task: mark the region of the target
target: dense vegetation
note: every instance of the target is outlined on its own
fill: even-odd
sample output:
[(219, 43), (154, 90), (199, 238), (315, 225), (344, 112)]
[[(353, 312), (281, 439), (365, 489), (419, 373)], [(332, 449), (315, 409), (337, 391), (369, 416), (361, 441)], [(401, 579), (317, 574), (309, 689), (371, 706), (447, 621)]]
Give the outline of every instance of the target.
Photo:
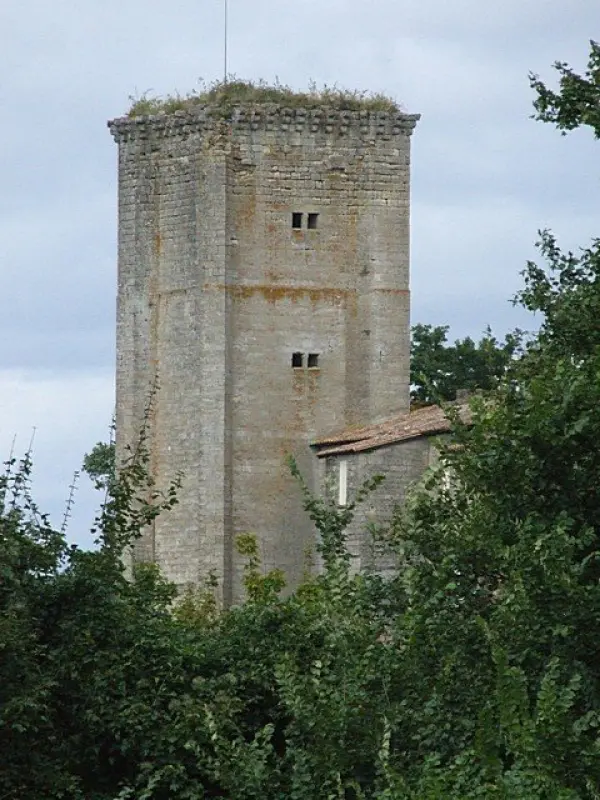
[(486, 392), (496, 388), (505, 376), (511, 361), (519, 351), (522, 338), (520, 331), (507, 335), (504, 342), (499, 342), (488, 328), (478, 343), (469, 337), (447, 344), (448, 326), (437, 326), (418, 324), (411, 328), (410, 372), (411, 376), (411, 405), (415, 407), (455, 400), (460, 391), (472, 394), (477, 391)]
[(381, 94), (346, 89), (336, 86), (327, 86), (319, 87), (312, 82), (307, 91), (297, 91), (284, 84), (246, 81), (234, 77), (226, 81), (217, 81), (208, 85), (201, 82), (199, 89), (183, 95), (178, 93), (164, 97), (155, 97), (147, 93), (137, 98), (132, 98), (128, 116), (133, 117), (144, 115), (169, 114), (177, 111), (188, 110), (205, 106), (215, 115), (227, 117), (238, 105), (259, 107), (270, 104), (290, 108), (315, 109), (323, 107), (347, 111), (368, 111), (399, 112), (400, 108), (397, 102), (391, 98)]
[(154, 496), (146, 476), (144, 442), (114, 482), (98, 522), (99, 549), (89, 554), (68, 546), (62, 534), (51, 529), (30, 498), (29, 459), (8, 466), (0, 485), (0, 799), (183, 800), (216, 797), (245, 800), (396, 798), (400, 800), (596, 800), (600, 795), (600, 333), (600, 239), (577, 255), (561, 253), (553, 237), (545, 231), (539, 245), (546, 265), (528, 264), (519, 302), (543, 315), (539, 332), (510, 364), (491, 395), (473, 401), (473, 426), (456, 424), (455, 445), (444, 451), (440, 469), (450, 469), (455, 479), (448, 489), (431, 473), (395, 518), (388, 535), (400, 563), (395, 578), (385, 583), (373, 575), (352, 575), (343, 535), (354, 508), (340, 510), (304, 493), (307, 509), (320, 531), (325, 573), (309, 580), (289, 599), (280, 599), (281, 575), (262, 574), (251, 536), (238, 543), (247, 557), (247, 604), (219, 614), (210, 586), (172, 608), (173, 591), (150, 566), (139, 570), (131, 583), (124, 578), (118, 555), (156, 513), (168, 513), (177, 487), (165, 497)]

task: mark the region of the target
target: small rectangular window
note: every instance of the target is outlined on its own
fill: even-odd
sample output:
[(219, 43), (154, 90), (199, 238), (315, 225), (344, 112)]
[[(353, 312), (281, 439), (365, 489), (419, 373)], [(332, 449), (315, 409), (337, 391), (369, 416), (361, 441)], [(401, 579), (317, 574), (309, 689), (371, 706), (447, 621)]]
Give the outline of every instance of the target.
[(292, 212), (292, 228), (297, 230), (302, 228), (303, 217), (303, 213), (299, 212)]
[(338, 506), (346, 506), (347, 502), (347, 459), (342, 459), (339, 463), (339, 471), (338, 494)]
[(318, 225), (318, 221), (319, 213), (308, 213), (307, 224), (308, 229), (313, 230), (317, 229)]
[(307, 364), (308, 368), (318, 368), (319, 364), (319, 355), (314, 353), (312, 353), (308, 355), (308, 362)]
[(292, 354), (292, 368), (302, 368), (303, 366), (304, 354), (300, 352), (296, 352)]

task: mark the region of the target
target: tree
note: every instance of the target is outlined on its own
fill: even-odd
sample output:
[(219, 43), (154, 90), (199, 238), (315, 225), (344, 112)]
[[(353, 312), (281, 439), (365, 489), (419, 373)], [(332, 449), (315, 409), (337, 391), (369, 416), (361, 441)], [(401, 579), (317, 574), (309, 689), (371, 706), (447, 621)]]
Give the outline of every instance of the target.
[[(443, 451), (441, 467), (455, 476), (452, 487), (441, 490), (435, 474), (412, 497), (407, 508), (397, 513), (393, 533), (410, 565), (403, 582), (409, 601), (406, 613), (396, 621), (392, 637), (404, 654), (391, 692), (403, 698), (408, 713), (398, 718), (393, 734), (398, 744), (392, 764), (399, 773), (409, 777), (417, 797), (592, 798), (600, 797), (600, 763), (596, 754), (600, 721), (600, 539), (600, 363), (600, 239), (577, 254), (561, 252), (553, 235), (543, 230), (538, 246), (547, 266), (528, 263), (518, 302), (544, 316), (540, 329), (519, 360), (510, 364), (505, 378), (491, 396), (472, 401), (472, 426), (456, 424), (454, 442)], [(597, 132), (597, 68), (583, 83), (564, 65), (558, 66), (565, 79), (558, 94), (550, 92), (538, 78), (534, 83), (541, 118), (565, 130), (587, 123)], [(593, 44), (591, 65), (597, 64), (598, 48)], [(411, 741), (410, 751), (402, 751), (402, 741)]]
[[(82, 468), (88, 475), (93, 482), (96, 489), (106, 492), (110, 492), (111, 486), (116, 482), (116, 457), (114, 436), (116, 427), (115, 419), (113, 418), (110, 428), (110, 437), (109, 442), (97, 442), (90, 452), (85, 455)], [(148, 400), (151, 404), (153, 396)]]
[(447, 345), (448, 326), (436, 326), (417, 324), (412, 328), (411, 351), (411, 404), (418, 406), (456, 399), (458, 391), (490, 390), (496, 386), (505, 374), (508, 366), (518, 349), (520, 341), (520, 331), (507, 335), (504, 342), (499, 342), (488, 327), (479, 342), (475, 342), (469, 337), (455, 341), (453, 345)]
[[(62, 532), (53, 530), (47, 518), (39, 512), (30, 494), (31, 461), (28, 454), (20, 463), (10, 461), (0, 479), (0, 735), (1, 752), (0, 796), (8, 798), (113, 798), (126, 774), (141, 757), (135, 747), (145, 723), (149, 731), (151, 722), (129, 705), (129, 689), (137, 704), (141, 699), (141, 688), (165, 654), (164, 637), (172, 624), (168, 607), (175, 594), (152, 569), (141, 570), (134, 582), (126, 581), (120, 554), (161, 510), (167, 510), (174, 502), (175, 485), (164, 499), (153, 492), (145, 468), (144, 447), (125, 464), (97, 520), (97, 551), (85, 552), (67, 543)], [(130, 715), (131, 732), (122, 739), (124, 714)], [(178, 651), (168, 653), (172, 662)], [(174, 650), (172, 636), (168, 648)]]
[(308, 582), (296, 596), (280, 599), (281, 576), (259, 570), (256, 546), (249, 537), (239, 545), (249, 560), (246, 572), (247, 604), (220, 615), (189, 615), (189, 607), (173, 611), (174, 590), (149, 566), (138, 570), (132, 582), (125, 580), (120, 554), (159, 512), (167, 512), (175, 498), (153, 496), (142, 442), (133, 459), (121, 469), (98, 520), (98, 550), (88, 553), (67, 546), (62, 534), (51, 531), (35, 511), (28, 494), (28, 464), (6, 475), (0, 508), (0, 567), (8, 580), (0, 607), (1, 684), (0, 741), (3, 756), (0, 774), (0, 796), (10, 798), (67, 798), (75, 799), (230, 797), (276, 799), (282, 797), (313, 798), (316, 786), (323, 795), (357, 797), (378, 782), (379, 751), (384, 740), (388, 650), (377, 642), (382, 630), (379, 583), (351, 575), (350, 560), (343, 544), (343, 530), (352, 517), (353, 505), (341, 509), (306, 495), (306, 506), (321, 531), (321, 551), (327, 573)]
[(487, 797), (595, 797), (600, 789), (600, 770), (596, 750), (596, 729), (600, 722), (600, 665), (596, 643), (600, 638), (600, 455), (596, 444), (600, 435), (600, 333), (595, 323), (600, 307), (600, 248), (597, 242), (579, 257), (561, 254), (549, 234), (543, 235), (540, 245), (549, 267), (528, 266), (521, 301), (529, 308), (545, 314), (541, 329), (521, 360), (511, 366), (507, 378), (490, 398), (474, 401), (472, 427), (457, 426), (453, 447), (444, 451), (441, 465), (455, 476), (452, 490), (437, 491), (434, 479), (414, 495), (407, 510), (396, 518), (395, 536), (414, 564), (404, 579), (411, 606), (394, 628), (396, 641), (403, 644), (405, 659), (398, 667), (396, 693), (412, 697), (411, 714), (398, 720), (397, 737), (415, 743), (408, 759), (398, 754), (397, 770), (405, 775), (418, 752), (424, 760), (436, 753), (436, 768), (414, 778), (432, 782), (441, 797), (471, 797), (465, 787), (486, 787)]
[(549, 89), (536, 74), (530, 73), (530, 83), (537, 96), (534, 103), (535, 118), (544, 122), (554, 123), (563, 135), (582, 126), (590, 126), (596, 138), (600, 138), (600, 44), (592, 40), (590, 44), (590, 52), (586, 71), (583, 76), (575, 72), (567, 63), (558, 61), (553, 65), (560, 75), (558, 92)]

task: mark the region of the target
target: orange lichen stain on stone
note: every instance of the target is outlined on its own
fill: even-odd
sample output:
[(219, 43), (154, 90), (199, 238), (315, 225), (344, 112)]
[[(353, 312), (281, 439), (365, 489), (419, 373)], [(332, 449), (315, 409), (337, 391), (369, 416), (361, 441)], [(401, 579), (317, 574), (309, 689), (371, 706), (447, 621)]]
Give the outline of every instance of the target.
[(274, 234), (276, 231), (276, 225), (273, 223), (269, 223), (267, 226), (267, 232), (270, 234)]
[[(159, 397), (160, 363), (159, 353), (160, 329), (161, 297), (158, 291), (158, 280), (157, 269), (151, 271), (149, 291), (149, 311), (150, 367), (151, 373), (148, 377), (152, 380), (152, 386), (149, 387), (152, 394), (147, 409), (147, 423), (150, 440), (149, 463), (149, 472), (151, 477), (156, 478), (159, 474), (160, 464), (157, 443), (157, 424)], [(154, 523), (152, 521), (151, 536), (154, 537)]]
[(351, 297), (348, 300), (346, 307), (351, 317), (355, 318), (358, 313), (358, 297), (356, 293), (353, 293)]
[(254, 221), (256, 212), (256, 193), (250, 190), (244, 192), (236, 212), (236, 219), (241, 226), (248, 225), (254, 225)]
[(319, 368), (312, 368), (307, 371), (308, 395), (309, 406), (314, 407), (318, 400), (318, 394), (321, 371)]
[(293, 420), (290, 420), (290, 424), (286, 426), (289, 433), (296, 433), (301, 439), (306, 429), (306, 423), (304, 415), (305, 404), (305, 400), (301, 398), (295, 405)]
[(290, 478), (294, 481), (287, 465), (287, 458), (297, 452), (299, 443), (297, 438), (287, 434), (273, 442), (275, 448), (281, 458), (281, 462), (284, 468), (276, 473), (282, 480), (282, 485), (287, 488), (290, 484)]
[[(308, 299), (314, 306), (325, 304), (342, 307), (347, 307), (354, 316), (357, 312), (357, 306), (358, 294), (356, 290), (333, 287), (321, 287), (260, 284), (237, 285), (211, 284), (203, 284), (203, 291), (223, 291), (228, 293), (233, 299), (244, 300), (260, 297), (273, 304), (284, 301), (295, 303)], [(374, 288), (372, 292), (397, 296), (400, 295), (409, 296), (409, 291), (405, 289), (385, 288)], [(279, 279), (276, 273), (268, 272), (267, 276), (269, 280), (278, 281)]]
[(296, 394), (300, 395), (304, 394), (304, 370), (300, 368), (295, 368), (297, 369), (293, 369), (293, 389)]
[[(159, 332), (160, 300), (158, 273), (157, 267), (151, 269), (148, 290), (149, 320), (149, 335), (150, 363), (155, 373), (157, 373), (159, 361), (158, 356)], [(160, 243), (160, 234), (156, 235)]]
[(355, 290), (325, 287), (320, 288), (307, 286), (275, 286), (267, 284), (254, 284), (242, 286), (206, 284), (204, 290), (217, 289), (229, 292), (234, 299), (245, 300), (260, 297), (273, 304), (284, 301), (295, 303), (308, 299), (314, 306), (325, 304), (336, 306), (344, 306), (349, 298), (356, 295)]

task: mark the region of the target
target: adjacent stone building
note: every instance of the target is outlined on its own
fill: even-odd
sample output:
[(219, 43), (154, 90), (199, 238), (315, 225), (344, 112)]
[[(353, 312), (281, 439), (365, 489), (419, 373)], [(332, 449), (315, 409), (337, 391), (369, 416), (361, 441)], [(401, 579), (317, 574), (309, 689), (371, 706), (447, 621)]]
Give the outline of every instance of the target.
[[(117, 329), (117, 452), (137, 439), (152, 386), (158, 381), (149, 422), (152, 473), (160, 489), (180, 470), (184, 478), (176, 509), (160, 517), (135, 548), (134, 559), (158, 561), (167, 578), (182, 586), (198, 583), (211, 571), (218, 575), (225, 604), (239, 598), (241, 567), (233, 542), (239, 533), (256, 533), (265, 568), (281, 567), (293, 586), (299, 579), (316, 532), (302, 509), (299, 491), (284, 463), (287, 453), (294, 454), (311, 487), (318, 490), (321, 467), (309, 445), (330, 429), (377, 423), (409, 407), (409, 257), (410, 137), (419, 116), (389, 111), (290, 108), (241, 104), (224, 114), (221, 107), (199, 106), (172, 113), (116, 119), (109, 124), (119, 150), (119, 263)], [(417, 455), (414, 469), (420, 469), (425, 459)]]
[[(396, 506), (402, 504), (411, 488), (429, 468), (438, 463), (439, 445), (451, 431), (451, 421), (440, 406), (430, 406), (391, 416), (382, 422), (364, 427), (351, 426), (320, 438), (314, 443), (314, 450), (318, 459), (320, 484), (331, 492), (333, 500), (341, 507), (348, 505), (364, 482), (376, 475), (383, 475), (385, 480), (356, 511), (355, 516), (347, 531), (347, 543), (356, 570), (374, 570), (382, 574), (395, 565), (394, 556), (368, 535), (369, 525), (373, 521), (383, 526), (391, 520)], [(460, 404), (459, 412), (464, 421), (468, 418), (468, 405)]]

